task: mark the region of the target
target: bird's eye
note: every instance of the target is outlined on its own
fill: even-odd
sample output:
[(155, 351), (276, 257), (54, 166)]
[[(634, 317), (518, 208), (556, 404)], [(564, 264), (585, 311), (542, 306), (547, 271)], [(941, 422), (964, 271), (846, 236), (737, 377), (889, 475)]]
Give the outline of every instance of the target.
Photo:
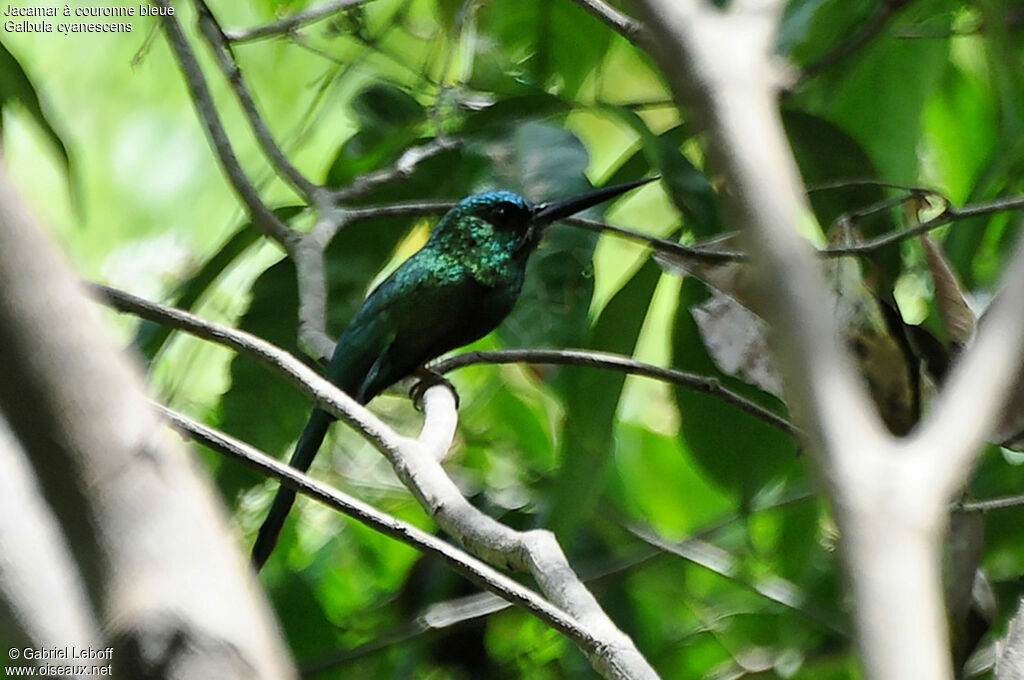
[(504, 227), (508, 224), (512, 215), (512, 211), (509, 205), (502, 203), (500, 203), (494, 206), (491, 221), (499, 228)]
[(503, 230), (512, 229), (518, 229), (525, 224), (523, 208), (513, 203), (502, 201), (494, 204), (489, 208), (488, 220), (493, 224), (495, 228)]

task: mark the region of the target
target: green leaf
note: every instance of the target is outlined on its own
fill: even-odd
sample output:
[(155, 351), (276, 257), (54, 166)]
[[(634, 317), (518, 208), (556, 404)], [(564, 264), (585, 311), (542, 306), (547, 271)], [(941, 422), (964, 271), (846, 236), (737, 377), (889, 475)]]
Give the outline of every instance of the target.
[[(680, 386), (673, 387), (682, 420), (681, 437), (694, 458), (721, 487), (738, 494), (741, 500), (747, 501), (764, 486), (799, 469), (802, 464), (797, 455), (799, 446), (793, 438), (717, 397)], [(718, 379), (724, 385), (752, 400), (779, 412), (783, 411), (778, 401), (763, 392), (721, 373), (707, 353), (690, 309), (708, 298), (705, 286), (693, 278), (685, 278), (682, 284), (673, 330), (673, 364), (679, 369)]]
[[(711, 184), (704, 175), (683, 153), (671, 137), (665, 134), (655, 135), (637, 114), (627, 109), (614, 109), (618, 116), (639, 135), (649, 164), (662, 175), (662, 180), (667, 186), (669, 196), (675, 205), (686, 218), (686, 227), (698, 237), (707, 237), (719, 233), (722, 228), (717, 196)], [(685, 139), (689, 136), (687, 127), (681, 127), (677, 134)]]
[[(880, 179), (877, 170), (862, 146), (839, 126), (819, 116), (797, 111), (783, 111), (783, 120), (790, 143), (806, 186), (811, 189), (828, 184), (858, 179)], [(812, 191), (809, 195), (817, 220), (825, 231), (841, 216), (877, 203), (886, 197), (886, 193), (880, 186), (868, 184), (847, 184), (846, 186)], [(898, 227), (893, 218), (893, 211), (889, 210), (857, 220), (855, 226), (865, 239), (893, 231)], [(870, 259), (885, 272), (889, 293), (903, 267), (899, 248), (887, 248), (875, 254)]]
[[(582, 230), (555, 226), (547, 233), (538, 250), (530, 259), (522, 293), (514, 311), (498, 329), (499, 335), (509, 346), (576, 346), (584, 339), (589, 325), (589, 310), (593, 287), (593, 254), (598, 235)], [(589, 160), (583, 144), (571, 133), (560, 127), (544, 123), (528, 122), (513, 128), (510, 132), (475, 142), (470, 148), (484, 158), (501, 160), (492, 167), (497, 186), (514, 190), (534, 200), (574, 195), (590, 188), (584, 174)]]
[(467, 115), (463, 123), (463, 133), (474, 133), (498, 126), (512, 125), (527, 120), (534, 120), (571, 112), (570, 104), (560, 97), (542, 92), (533, 92), (502, 99), (480, 110)]
[[(793, 99), (795, 107), (831, 120), (847, 131), (867, 152), (882, 176), (891, 181), (913, 183), (918, 176), (919, 165), (917, 151), (921, 140), (922, 114), (926, 101), (936, 87), (945, 67), (950, 43), (948, 38), (917, 40), (899, 39), (891, 30), (882, 32), (859, 51), (806, 84)], [(914, 4), (900, 14), (900, 24), (911, 24), (917, 21), (942, 15), (943, 9), (953, 7), (950, 3), (938, 0), (925, 4)]]
[(878, 3), (874, 0), (795, 0), (787, 4), (778, 38), (779, 51), (800, 66), (805, 66), (829, 52), (839, 45), (877, 9)]
[(951, 63), (943, 75), (941, 82), (926, 103), (924, 117), (928, 145), (938, 178), (954, 202), (959, 203), (969, 196), (980, 174), (993, 158), (1000, 132), (998, 101), (987, 78), (981, 75), (969, 72)]
[(70, 158), (66, 146), (45, 112), (35, 88), (18, 61), (0, 41), (0, 132), (2, 129), (4, 108), (14, 102), (20, 104), (33, 119), (57, 151), (65, 173), (68, 177), (73, 200), (77, 193), (71, 172)]
[(683, 535), (718, 519), (724, 514), (735, 509), (734, 500), (724, 494), (688, 456), (677, 437), (658, 433), (630, 422), (619, 422), (616, 427), (613, 446), (615, 451), (614, 472), (609, 486), (618, 506), (626, 508), (630, 515), (649, 523), (665, 536)]
[[(574, 527), (583, 519), (591, 515), (608, 482), (607, 475), (611, 456), (614, 449), (615, 416), (626, 377), (626, 373), (590, 368), (566, 369), (564, 377), (566, 405), (565, 427), (562, 437), (562, 468), (557, 481), (550, 527), (566, 540), (572, 539)], [(648, 260), (632, 278), (608, 302), (589, 335), (586, 347), (628, 355), (632, 355), (655, 289), (661, 274), (660, 267), (652, 260)]]
[(426, 117), (426, 111), (418, 101), (405, 91), (394, 85), (386, 83), (375, 83), (360, 91), (353, 99), (351, 109), (359, 125), (359, 131), (343, 143), (329, 167), (325, 181), (329, 186), (346, 186), (359, 176), (386, 166), (396, 160), (406, 148), (418, 140)]
[(356, 95), (351, 104), (351, 108), (362, 129), (384, 136), (393, 130), (407, 128), (423, 123), (426, 119), (426, 112), (422, 105), (406, 91), (396, 86), (386, 83), (373, 83)]
[[(574, 97), (592, 72), (600, 65), (613, 37), (611, 30), (589, 13), (572, 3), (541, 0), (518, 0), (514, 12), (500, 3), (486, 3), (478, 9), (478, 25), (485, 51), (489, 52), (480, 63), (474, 62), (474, 72), (469, 84), (474, 88), (486, 91), (508, 91), (514, 88), (514, 82), (509, 82), (509, 73), (532, 90), (555, 90), (567, 98)], [(570, 35), (582, 39), (566, 39)]]
[[(245, 222), (224, 243), (219, 250), (204, 263), (196, 273), (179, 286), (172, 297), (171, 304), (180, 309), (191, 310), (201, 297), (229, 266), (261, 238), (260, 232), (253, 227), (251, 222)], [(140, 325), (133, 342), (148, 362), (152, 361), (163, 347), (172, 332), (171, 328), (144, 320)], [(286, 222), (300, 213), (304, 208), (300, 206), (289, 206), (273, 210), (281, 220)]]
[[(608, 177), (605, 183), (609, 185), (630, 181), (649, 175), (653, 166), (645, 147), (642, 143), (640, 146), (631, 149), (615, 162), (615, 171)], [(684, 142), (692, 136), (692, 131), (687, 125), (677, 125), (659, 134), (664, 143), (676, 148), (680, 147)]]

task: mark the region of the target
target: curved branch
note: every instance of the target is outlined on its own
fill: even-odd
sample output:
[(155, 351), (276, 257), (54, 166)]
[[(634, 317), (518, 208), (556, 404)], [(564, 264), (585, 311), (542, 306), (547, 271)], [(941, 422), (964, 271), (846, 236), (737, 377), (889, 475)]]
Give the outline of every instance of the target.
[(285, 486), (419, 551), (436, 557), (483, 589), (521, 607), (573, 640), (586, 641), (590, 634), (576, 620), (541, 596), (464, 551), (417, 527), (381, 511), (358, 499), (326, 485), (249, 445), (160, 404), (153, 404), (184, 435), (218, 452), (240, 461), (247, 466), (279, 481)]
[(257, 337), (198, 318), (191, 314), (149, 303), (112, 288), (96, 287), (116, 308), (128, 310), (197, 335), (248, 352), (284, 374), (323, 409), (358, 429), (389, 461), (399, 478), (443, 529), (473, 553), (492, 563), (531, 573), (551, 601), (575, 618), (587, 635), (574, 638), (597, 671), (611, 679), (656, 678), (656, 674), (631, 641), (614, 624), (573, 571), (553, 534), (544, 530), (517, 532), (473, 507), (439, 464), (449, 448), (454, 434), (455, 404), (453, 392), (435, 387), (425, 393), (425, 425), (419, 441), (400, 436), (361, 405), (290, 354)]
[(195, 473), (188, 451), (164, 432), (161, 421), (148, 404), (142, 377), (133, 362), (117, 349), (76, 277), (27, 213), (4, 171), (0, 169), (0, 353), (0, 409), (21, 445), (69, 546), (105, 639), (115, 647), (113, 674), (118, 677), (206, 678), (293, 678), (278, 631), (251, 571), (236, 550), (222, 508), (209, 485)]
[(622, 355), (598, 351), (577, 349), (511, 349), (513, 350), (472, 351), (459, 354), (431, 363), (429, 368), (439, 373), (445, 373), (474, 364), (501, 364), (520, 363), (570, 365), (615, 370), (679, 385), (718, 397), (749, 414), (791, 435), (797, 435), (798, 431), (790, 422), (764, 407), (723, 386), (719, 380), (705, 376), (647, 364)]

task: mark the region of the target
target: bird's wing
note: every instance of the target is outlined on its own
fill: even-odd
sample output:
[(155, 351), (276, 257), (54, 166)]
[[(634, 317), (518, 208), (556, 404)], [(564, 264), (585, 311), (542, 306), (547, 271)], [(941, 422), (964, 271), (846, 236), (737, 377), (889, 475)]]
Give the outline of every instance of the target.
[(436, 261), (412, 256), (373, 291), (339, 340), (329, 368), (331, 380), (361, 401), (368, 401), (378, 393), (436, 356), (477, 339), (494, 327), (485, 317), (491, 290), (468, 277), (447, 275), (437, 271)]

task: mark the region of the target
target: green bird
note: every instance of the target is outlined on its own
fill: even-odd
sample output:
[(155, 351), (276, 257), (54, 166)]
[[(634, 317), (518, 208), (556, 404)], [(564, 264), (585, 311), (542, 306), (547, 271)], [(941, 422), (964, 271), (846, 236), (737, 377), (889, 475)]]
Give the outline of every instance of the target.
[[(523, 285), (528, 258), (535, 249), (548, 225), (657, 179), (645, 179), (603, 188), (574, 197), (535, 205), (513, 191), (495, 191), (475, 195), (461, 201), (442, 217), (425, 245), (405, 261), (371, 292), (336, 344), (325, 377), (362, 404), (442, 354), (483, 337), (497, 327), (512, 311)], [(272, 552), (296, 494), (292, 489), (280, 488), (252, 549), (252, 561), (258, 571)], [(297, 443), (290, 465), (300, 471), (308, 470), (334, 418), (323, 410), (314, 410)]]

